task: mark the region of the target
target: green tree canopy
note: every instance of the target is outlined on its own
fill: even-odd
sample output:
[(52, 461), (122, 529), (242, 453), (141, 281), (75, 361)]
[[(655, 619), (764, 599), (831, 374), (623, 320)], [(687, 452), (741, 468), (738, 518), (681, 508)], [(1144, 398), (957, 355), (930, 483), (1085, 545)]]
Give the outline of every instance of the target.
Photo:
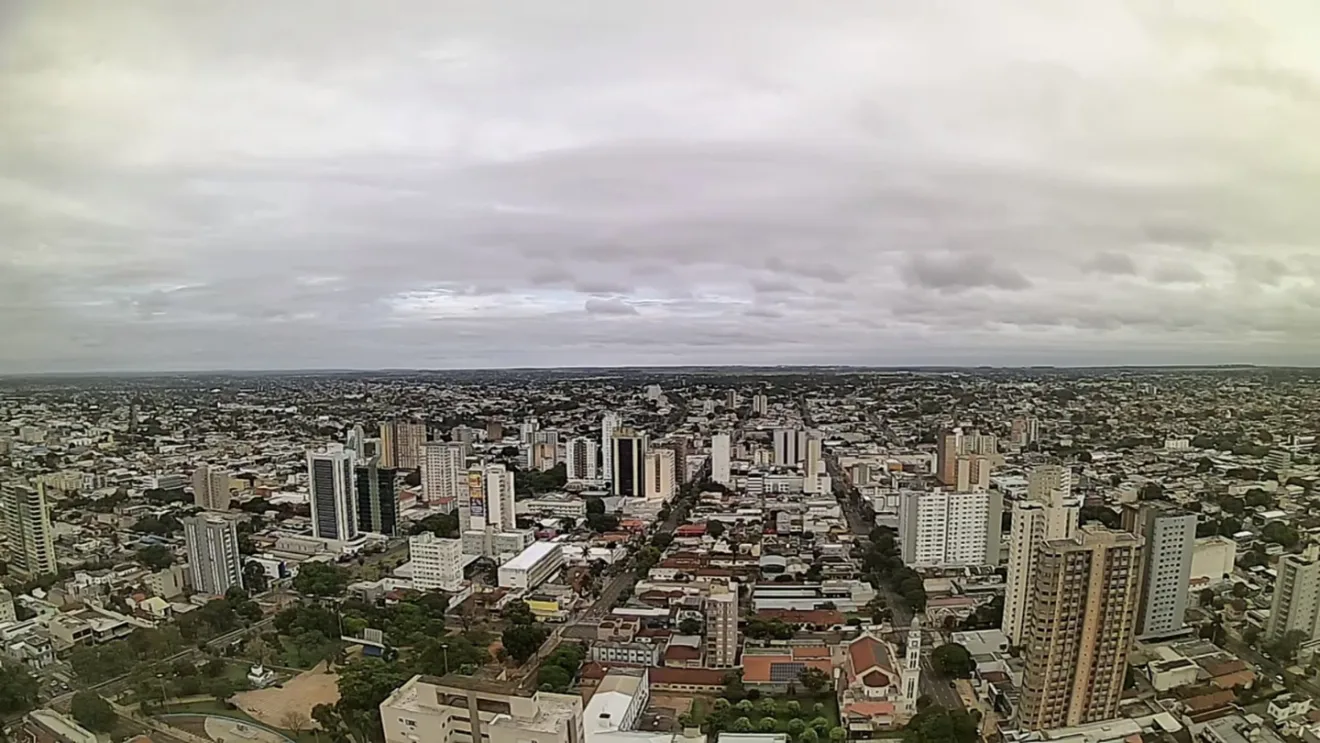
[(975, 662), (972, 658), (970, 652), (962, 645), (955, 643), (947, 643), (936, 648), (932, 652), (931, 659), (933, 667), (942, 675), (948, 678), (970, 678), (975, 669)]
[(109, 703), (98, 694), (90, 691), (79, 691), (72, 697), (70, 710), (71, 714), (78, 723), (95, 732), (111, 732), (115, 726), (117, 721), (117, 715)]

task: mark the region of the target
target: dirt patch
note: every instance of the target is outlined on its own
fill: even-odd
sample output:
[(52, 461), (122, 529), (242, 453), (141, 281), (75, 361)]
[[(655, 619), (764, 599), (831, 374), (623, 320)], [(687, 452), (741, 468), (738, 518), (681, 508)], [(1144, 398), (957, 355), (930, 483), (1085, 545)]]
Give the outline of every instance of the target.
[(318, 727), (311, 717), (312, 709), (320, 704), (333, 704), (338, 701), (337, 674), (327, 670), (327, 664), (323, 662), (309, 671), (304, 672), (284, 683), (282, 688), (273, 687), (239, 693), (232, 698), (234, 704), (261, 723), (277, 728), (289, 730), (306, 730)]

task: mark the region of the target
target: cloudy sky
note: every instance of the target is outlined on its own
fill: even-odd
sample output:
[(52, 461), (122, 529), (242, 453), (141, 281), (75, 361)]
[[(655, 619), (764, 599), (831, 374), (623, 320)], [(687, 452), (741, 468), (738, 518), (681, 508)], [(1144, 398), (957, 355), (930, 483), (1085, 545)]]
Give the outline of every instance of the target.
[(11, 0), (0, 4), (0, 371), (543, 366), (688, 363), (1035, 364), (1258, 362), (1320, 364), (1320, 6), (1315, 0), (745, 0), (359, 1)]

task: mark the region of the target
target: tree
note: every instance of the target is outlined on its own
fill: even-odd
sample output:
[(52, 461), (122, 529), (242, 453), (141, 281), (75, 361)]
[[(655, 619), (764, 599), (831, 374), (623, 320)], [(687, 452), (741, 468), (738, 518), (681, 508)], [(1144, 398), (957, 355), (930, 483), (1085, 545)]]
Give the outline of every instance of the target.
[(976, 667), (975, 662), (966, 648), (962, 645), (955, 643), (947, 643), (934, 649), (931, 655), (932, 664), (939, 673), (947, 678), (970, 678)]
[(269, 588), (269, 579), (263, 566), (257, 562), (253, 561), (248, 563), (244, 566), (243, 573), (243, 582), (245, 587), (253, 594), (257, 594), (264, 593)]
[(109, 703), (99, 695), (90, 691), (80, 691), (75, 694), (71, 701), (70, 712), (78, 723), (95, 732), (111, 733), (117, 722), (117, 715)]
[(0, 714), (8, 714), (23, 713), (33, 708), (37, 702), (39, 689), (38, 683), (25, 666), (0, 667)]
[(681, 621), (679, 625), (679, 630), (682, 635), (694, 635), (701, 634), (703, 628), (701, 622), (693, 618), (689, 617)]
[(157, 570), (163, 569), (171, 566), (174, 562), (174, 556), (168, 548), (162, 545), (152, 545), (139, 550), (136, 554), (136, 558), (138, 562), (150, 568)]
[(531, 625), (535, 623), (535, 618), (525, 601), (515, 599), (505, 606), (502, 612), (505, 619), (512, 625)]
[(572, 677), (568, 671), (557, 665), (543, 665), (538, 672), (537, 681), (539, 689), (560, 693), (567, 692), (572, 683)]
[(296, 735), (308, 728), (311, 721), (306, 713), (296, 709), (289, 709), (280, 717), (280, 726)]
[(768, 716), (760, 719), (757, 724), (757, 728), (760, 732), (767, 733), (774, 732), (778, 726), (777, 720), (773, 717)]
[(736, 719), (732, 726), (732, 732), (747, 733), (752, 731), (753, 727), (750, 718), (744, 716)]
[(907, 743), (975, 743), (979, 737), (979, 727), (977, 718), (962, 710), (948, 711), (936, 705), (927, 703), (923, 708), (919, 701), (919, 711), (908, 723), (904, 730), (903, 740)]
[(755, 703), (747, 698), (738, 702), (735, 707), (738, 711), (746, 715), (750, 715), (755, 709)]
[(543, 627), (534, 624), (530, 625), (523, 624), (510, 626), (502, 633), (502, 644), (508, 655), (518, 663), (522, 663), (534, 655), (549, 634)]
[(798, 716), (801, 712), (801, 703), (797, 700), (791, 700), (786, 703), (786, 708), (789, 714), (794, 717)]
[(807, 667), (800, 672), (798, 678), (803, 687), (813, 694), (819, 693), (829, 683), (830, 679), (829, 675), (820, 669), (812, 667)]
[(1235, 583), (1231, 590), (1233, 596), (1239, 598), (1246, 598), (1249, 594), (1249, 587), (1244, 583)]
[(1285, 633), (1278, 641), (1269, 644), (1264, 650), (1267, 654), (1281, 661), (1289, 663), (1295, 659), (1297, 649), (1307, 640), (1307, 633), (1300, 630), (1293, 630)]
[(343, 594), (347, 585), (347, 576), (341, 569), (334, 565), (323, 563), (304, 563), (300, 568), (298, 574), (293, 580), (293, 588), (297, 591), (306, 595), (322, 597), (337, 597)]
[(841, 727), (835, 726), (829, 730), (829, 740), (833, 743), (843, 743), (847, 737), (847, 733), (845, 729)]
[(810, 721), (809, 726), (821, 734), (827, 733), (830, 727), (830, 721), (822, 715), (814, 718)]
[(1199, 602), (1201, 607), (1206, 608), (1213, 606), (1214, 601), (1216, 594), (1214, 590), (1210, 588), (1204, 588), (1199, 593)]
[(706, 527), (706, 533), (712, 537), (717, 539), (724, 534), (726, 527), (721, 521), (708, 521)]
[(595, 496), (591, 496), (586, 499), (586, 514), (604, 514), (606, 510), (604, 502), (600, 497)]
[(1164, 492), (1163, 488), (1159, 483), (1152, 481), (1148, 481), (1142, 485), (1138, 493), (1138, 499), (1142, 501), (1160, 500), (1164, 498)]
[(789, 734), (796, 738), (802, 734), (806, 728), (806, 723), (801, 719), (796, 717), (788, 721), (787, 730)]
[(819, 735), (815, 729), (809, 727), (804, 730), (799, 738), (800, 743), (819, 743)]
[(1256, 627), (1248, 626), (1243, 630), (1242, 635), (1243, 641), (1250, 646), (1254, 646), (1259, 639), (1260, 631)]
[(1279, 521), (1275, 521), (1265, 525), (1260, 535), (1264, 541), (1281, 545), (1286, 549), (1292, 549), (1300, 540), (1297, 530), (1290, 525)]

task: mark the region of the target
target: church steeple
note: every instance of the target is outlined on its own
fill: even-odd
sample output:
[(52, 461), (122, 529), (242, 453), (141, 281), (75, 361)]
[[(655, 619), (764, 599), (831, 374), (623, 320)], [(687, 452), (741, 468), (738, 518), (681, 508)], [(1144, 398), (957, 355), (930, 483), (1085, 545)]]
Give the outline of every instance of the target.
[(906, 653), (901, 675), (904, 705), (910, 713), (914, 713), (916, 709), (916, 703), (919, 695), (920, 661), (922, 638), (920, 622), (919, 618), (914, 617), (911, 624), (911, 628), (907, 638)]

